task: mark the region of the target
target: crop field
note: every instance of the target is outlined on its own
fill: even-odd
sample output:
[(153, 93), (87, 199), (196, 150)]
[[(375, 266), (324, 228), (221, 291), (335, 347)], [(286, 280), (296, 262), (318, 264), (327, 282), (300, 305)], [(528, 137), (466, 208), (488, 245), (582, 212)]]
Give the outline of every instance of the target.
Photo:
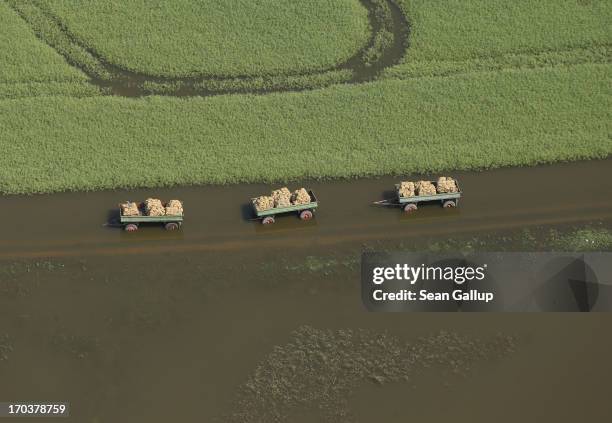
[(93, 87), (87, 87), (87, 76), (78, 69), (67, 64), (62, 56), (45, 44), (39, 41), (25, 22), (12, 10), (4, 3), (0, 1), (0, 99), (24, 94), (45, 95), (51, 93), (65, 93), (72, 95), (84, 92), (92, 96), (97, 90)]
[(610, 26), (612, 22), (612, 9), (606, 0), (515, 0), (511, 2), (500, 0), (398, 0), (398, 4), (410, 19), (412, 30), (410, 49), (406, 62), (425, 61), (459, 60), (500, 56), (509, 53), (528, 53), (560, 50), (576, 47), (586, 47), (610, 44)]
[[(326, 176), (338, 177), (532, 164), (557, 160), (604, 157), (612, 151), (610, 132), (610, 95), (602, 89), (612, 75), (608, 65), (581, 65), (566, 69), (542, 69), (526, 73), (518, 71), (405, 81), (392, 80), (368, 84), (358, 87), (344, 86), (303, 93), (272, 94), (265, 96), (224, 96), (183, 99), (152, 97), (141, 100), (106, 98), (78, 99), (61, 98), (25, 100), (0, 104), (0, 117), (5, 121), (4, 154), (0, 159), (0, 190), (7, 192), (33, 191), (42, 192), (69, 189), (92, 189), (207, 182), (220, 183), (263, 180), (267, 181)], [(63, 124), (49, 126), (49, 121)]]
[(208, 1), (144, 2), (53, 0), (0, 0), (0, 59), (0, 192), (30, 193), (131, 187), (358, 176), (498, 167), (606, 157), (612, 153), (611, 43), (612, 3), (593, 0), (498, 1), (346, 0), (335, 2)]
[(329, 68), (348, 59), (355, 54), (367, 43), (370, 31), (366, 9), (355, 0), (312, 0), (296, 2), (271, 0), (235, 0), (229, 1), (207, 0), (195, 1), (191, 0), (157, 1), (134, 0), (126, 2), (113, 2), (94, 0), (39, 0), (65, 23), (68, 29), (99, 55), (111, 63), (129, 70), (153, 75), (174, 77), (200, 75), (219, 76), (259, 75), (309, 71)]
[(517, 0), (513, 1), (495, 0), (396, 0), (399, 6), (410, 21), (411, 27), (410, 46), (401, 64), (388, 70), (387, 75), (394, 77), (407, 77), (436, 75), (483, 70), (496, 70), (509, 67), (534, 67), (543, 65), (609, 61), (612, 53), (612, 37), (609, 29), (612, 25), (612, 8), (609, 2), (597, 0)]

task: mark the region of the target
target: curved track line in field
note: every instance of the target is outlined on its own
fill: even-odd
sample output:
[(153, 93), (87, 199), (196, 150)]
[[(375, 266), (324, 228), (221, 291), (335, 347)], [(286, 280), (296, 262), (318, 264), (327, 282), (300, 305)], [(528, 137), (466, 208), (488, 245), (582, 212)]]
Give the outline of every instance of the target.
[[(376, 7), (371, 0), (359, 0), (367, 10), (373, 31), (369, 42), (365, 47), (343, 63), (318, 71), (287, 73), (267, 76), (245, 75), (230, 78), (206, 76), (178, 78), (164, 78), (131, 71), (119, 67), (107, 61), (92, 48), (85, 45), (58, 17), (35, 1), (30, 0), (27, 4), (34, 6), (72, 44), (92, 58), (108, 77), (102, 77), (64, 52), (38, 31), (28, 15), (10, 0), (5, 1), (33, 29), (37, 37), (54, 49), (72, 65), (78, 68), (90, 78), (89, 82), (107, 94), (126, 97), (139, 97), (149, 95), (184, 96), (210, 96), (226, 94), (260, 94), (301, 91), (326, 87), (335, 84), (356, 84), (375, 80), (382, 76), (386, 79), (412, 79), (436, 77), (446, 77), (486, 72), (495, 72), (513, 69), (532, 69), (544, 67), (569, 66), (591, 63), (610, 63), (610, 44), (576, 47), (563, 50), (548, 50), (537, 52), (513, 52), (500, 56), (501, 59), (515, 57), (532, 58), (523, 64), (512, 61), (508, 63), (494, 61), (487, 66), (477, 65), (470, 67), (471, 60), (441, 62), (443, 68), (433, 71), (419, 69), (419, 65), (427, 67), (427, 63), (417, 63), (415, 69), (394, 71), (394, 66), (400, 63), (409, 48), (410, 20), (392, 0), (383, 0), (390, 10), (391, 22), (385, 25), (375, 13)], [(393, 44), (384, 50), (382, 56), (369, 66), (364, 63), (363, 52), (373, 46), (376, 35), (385, 27), (393, 33)], [(539, 60), (543, 55), (558, 53), (588, 53), (591, 48), (607, 49), (605, 53), (586, 54), (568, 61), (564, 58)], [(336, 75), (337, 71), (348, 71), (352, 77)], [(298, 78), (314, 78), (319, 80), (301, 81)]]
[[(111, 94), (128, 97), (136, 97), (154, 94), (178, 96), (208, 96), (235, 93), (245, 93), (262, 94), (276, 92), (298, 91), (324, 87), (334, 83), (359, 83), (375, 79), (385, 69), (398, 63), (405, 54), (408, 43), (409, 27), (407, 19), (393, 0), (383, 0), (389, 8), (391, 15), (391, 22), (384, 22), (376, 12), (376, 5), (370, 0), (358, 0), (368, 11), (369, 22), (373, 30), (368, 44), (343, 63), (319, 71), (295, 72), (265, 76), (259, 75), (246, 75), (231, 77), (216, 77), (204, 76), (171, 78), (150, 75), (125, 69), (109, 62), (70, 31), (66, 24), (49, 10), (34, 1), (28, 4), (34, 7), (76, 47), (90, 55), (110, 78), (102, 77), (63, 51), (53, 41), (46, 38), (35, 27), (34, 21), (22, 10), (10, 1), (9, 6), (27, 23), (32, 27), (37, 37), (54, 49), (72, 65), (78, 68), (90, 78), (90, 82)], [(393, 33), (393, 44), (383, 50), (381, 56), (371, 64), (366, 64), (362, 54), (374, 46), (376, 35), (386, 28)], [(330, 77), (329, 81), (312, 81), (305, 83), (305, 87), (290, 85), (297, 79), (304, 77), (326, 77)], [(352, 77), (339, 81), (332, 76), (335, 71), (351, 71)], [(249, 88), (249, 83), (254, 87), (259, 87), (255, 83), (263, 81), (264, 88)], [(212, 84), (226, 87), (221, 89), (211, 88)], [(152, 90), (146, 88), (147, 84), (159, 87)]]

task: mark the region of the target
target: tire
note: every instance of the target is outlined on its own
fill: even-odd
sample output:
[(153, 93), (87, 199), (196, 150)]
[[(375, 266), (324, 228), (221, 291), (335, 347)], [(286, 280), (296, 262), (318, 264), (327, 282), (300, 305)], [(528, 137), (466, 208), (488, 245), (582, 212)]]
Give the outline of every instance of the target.
[(178, 230), (179, 228), (179, 224), (175, 222), (169, 222), (164, 225), (165, 230), (170, 231)]
[(313, 217), (313, 212), (310, 210), (304, 210), (300, 212), (299, 217), (301, 220), (306, 221), (311, 220)]
[(134, 223), (129, 223), (124, 226), (124, 230), (127, 232), (134, 232), (138, 230), (138, 225)]
[(411, 213), (416, 211), (417, 209), (417, 204), (413, 203), (409, 203), (405, 205), (403, 210), (404, 210), (405, 213)]
[(452, 200), (448, 200), (443, 202), (443, 207), (446, 208), (452, 208), (456, 207), (456, 202)]
[(265, 225), (270, 225), (275, 223), (275, 220), (273, 216), (267, 216), (262, 219), (262, 224)]

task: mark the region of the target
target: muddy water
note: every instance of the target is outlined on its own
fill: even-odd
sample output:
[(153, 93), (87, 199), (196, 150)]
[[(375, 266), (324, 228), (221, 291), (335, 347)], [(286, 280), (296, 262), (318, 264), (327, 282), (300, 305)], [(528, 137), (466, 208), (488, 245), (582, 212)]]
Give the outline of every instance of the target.
[[(398, 208), (373, 206), (373, 202), (393, 195), (392, 188), (399, 179), (390, 177), (352, 181), (292, 183), (292, 187), (303, 185), (313, 188), (318, 197), (320, 206), (313, 221), (303, 223), (294, 215), (279, 217), (274, 225), (264, 227), (258, 222), (248, 220), (253, 217), (248, 198), (270, 191), (272, 187), (264, 185), (219, 186), (145, 190), (2, 197), (0, 211), (4, 225), (0, 246), (0, 258), (132, 254), (174, 251), (178, 252), (245, 251), (299, 247), (315, 247), (333, 250), (340, 243), (357, 244), (371, 240), (420, 238), (436, 235), (449, 235), (481, 231), (524, 227), (532, 225), (573, 223), (612, 218), (612, 198), (606, 194), (612, 192), (612, 160), (604, 160), (520, 169), (502, 169), (480, 173), (460, 172), (452, 174), (460, 180), (464, 195), (457, 209), (442, 209), (439, 204), (424, 205), (414, 214), (407, 216)], [(143, 227), (136, 233), (129, 234), (109, 225), (117, 216), (116, 205), (123, 200), (140, 200), (153, 195), (165, 199), (178, 198), (184, 201), (186, 213), (183, 229), (178, 232), (166, 232), (159, 226)], [(412, 175), (411, 179), (432, 175)]]
[[(610, 191), (610, 160), (530, 169), (507, 169), (481, 174), (459, 174), (466, 197), (460, 209), (450, 216), (436, 206), (422, 208), (417, 215), (404, 219), (399, 210), (370, 207), (367, 203), (382, 198), (395, 179), (312, 184), (322, 203), (316, 221), (306, 226), (293, 217), (279, 219), (276, 227), (266, 228), (246, 219), (245, 199), (270, 188), (265, 186), (209, 187), (156, 191), (185, 199), (188, 216), (182, 233), (167, 233), (155, 226), (131, 235), (103, 225), (112, 215), (111, 205), (127, 198), (138, 198), (155, 191), (113, 192), (1, 198), (4, 227), (1, 243), (0, 274), (0, 399), (5, 400), (69, 400), (74, 422), (354, 422), (419, 420), (490, 421), (542, 420), (575, 421), (577, 417), (600, 422), (608, 410), (604, 395), (612, 350), (609, 315), (515, 314), (370, 314), (361, 305), (358, 267), (345, 264), (343, 257), (357, 258), (363, 247), (376, 248), (405, 239), (423, 242), (460, 236), (491, 227), (520, 228), (542, 222), (590, 221), (601, 215), (609, 224), (609, 202), (602, 194)], [(396, 363), (395, 346), (406, 342), (422, 351), (408, 369), (397, 369), (401, 381), (379, 381), (380, 363)], [(442, 331), (459, 336), (463, 341), (441, 341), (443, 364), (454, 362), (451, 374), (441, 364), (419, 365), (429, 350), (419, 339)], [(500, 334), (513, 339), (513, 348), (470, 360), (461, 350), (465, 344), (477, 348)], [(369, 347), (355, 351), (341, 349), (358, 334)], [(379, 373), (369, 374), (353, 363), (357, 360), (376, 367)], [(591, 193), (575, 180), (600, 180)], [(554, 183), (558, 177), (568, 183), (563, 190)], [(291, 365), (273, 367), (279, 357)], [(573, 201), (567, 201), (567, 189), (574, 191)], [(273, 410), (278, 418), (270, 420), (266, 410)], [(310, 338), (299, 336), (307, 325)], [(532, 179), (538, 183), (515, 185)]]
[[(484, 420), (513, 421), (500, 417), (498, 405), (510, 408), (503, 416), (557, 416), (559, 421), (573, 421), (577, 414), (596, 422), (607, 409), (603, 397), (611, 369), (609, 358), (612, 348), (608, 330), (612, 321), (609, 315), (563, 315), (371, 314), (361, 305), (357, 269), (341, 266), (327, 267), (324, 271), (297, 269), (292, 265), (322, 252), (317, 248), (301, 248), (290, 251), (253, 251), (169, 254), (2, 261), (0, 275), (0, 343), (8, 347), (0, 364), (0, 398), (12, 400), (70, 400), (74, 422), (197, 422), (260, 421), (259, 403), (275, 407), (286, 422), (399, 422), (417, 416), (428, 422), (454, 415), (454, 421), (475, 421), (467, 418), (476, 415)], [(502, 356), (458, 365), (461, 377), (432, 366), (403, 381), (381, 384), (367, 377), (343, 379), (344, 373), (324, 365), (286, 367), (283, 380), (293, 383), (273, 396), (266, 387), (277, 379), (263, 375), (262, 390), (242, 396), (248, 382), (279, 347), (294, 357), (295, 331), (306, 325), (317, 330), (348, 331), (368, 330), (374, 344), (382, 333), (399, 342), (413, 342), (442, 330), (462, 335), (468, 342), (491, 339), (499, 333), (516, 338), (516, 347)], [(331, 370), (339, 373), (332, 386), (345, 385), (336, 401), (321, 408), (319, 390), (330, 386), (330, 381), (316, 382)], [(364, 355), (371, 362), (393, 361), (394, 348)], [(290, 400), (291, 388), (297, 387), (305, 398), (316, 398), (296, 405)], [(330, 356), (326, 348), (329, 337), (321, 340), (322, 353), (314, 346), (308, 356)], [(231, 421), (229, 416), (246, 411), (255, 418)], [(325, 417), (337, 409), (347, 417), (331, 420)], [(450, 353), (448, 360), (458, 360)]]

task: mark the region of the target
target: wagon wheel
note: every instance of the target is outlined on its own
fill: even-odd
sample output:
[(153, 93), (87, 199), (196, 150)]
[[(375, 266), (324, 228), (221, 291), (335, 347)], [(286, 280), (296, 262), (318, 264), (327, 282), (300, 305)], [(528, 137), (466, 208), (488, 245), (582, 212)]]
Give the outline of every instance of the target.
[(127, 232), (134, 232), (138, 230), (138, 228), (137, 224), (131, 223), (128, 224), (124, 226), (124, 230)]
[(300, 211), (299, 218), (302, 220), (306, 221), (311, 220), (313, 216), (313, 212), (310, 210), (305, 210), (301, 212)]
[(265, 225), (269, 225), (275, 223), (275, 220), (273, 216), (267, 216), (262, 219), (262, 224)]
[(403, 209), (405, 213), (411, 213), (417, 210), (417, 205), (414, 203), (409, 203), (404, 206), (404, 209)]
[(179, 224), (174, 222), (169, 222), (165, 224), (165, 230), (171, 231), (176, 230), (179, 228)]
[(456, 207), (456, 205), (455, 201), (451, 200), (448, 200), (444, 202), (443, 205), (444, 208), (451, 208)]

